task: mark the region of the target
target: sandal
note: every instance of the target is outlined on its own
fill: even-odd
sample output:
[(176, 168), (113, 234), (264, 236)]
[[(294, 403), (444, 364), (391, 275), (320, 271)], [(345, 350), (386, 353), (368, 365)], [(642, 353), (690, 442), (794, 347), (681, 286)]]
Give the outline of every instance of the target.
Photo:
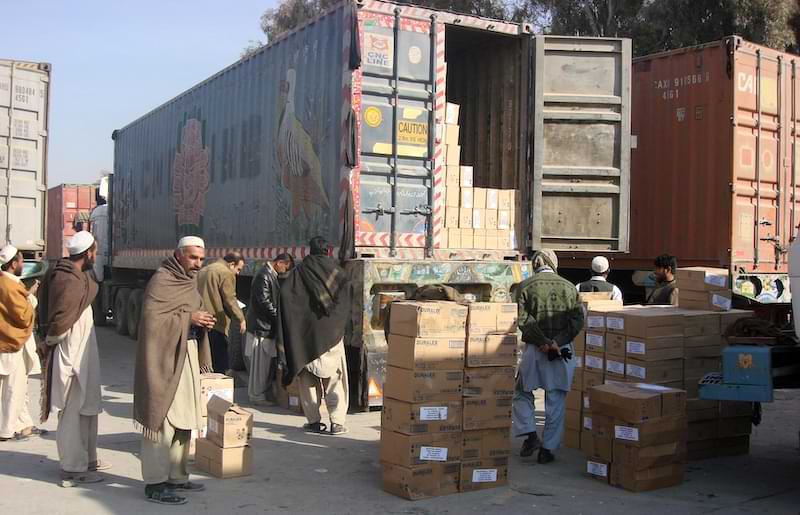
[(303, 429), (307, 432), (318, 434), (323, 434), (327, 432), (327, 428), (326, 424), (320, 422), (316, 422), (318, 423), (310, 424), (311, 423), (304, 424)]
[(61, 486), (65, 488), (75, 487), (81, 484), (90, 484), (102, 482), (104, 478), (98, 475), (90, 472), (71, 473), (62, 471), (61, 476)]
[(182, 505), (188, 502), (187, 498), (179, 495), (174, 491), (164, 486), (159, 485), (158, 487), (148, 490), (149, 487), (146, 487), (145, 492), (147, 500), (158, 504), (169, 505)]
[(205, 485), (188, 481), (185, 483), (178, 484), (172, 483), (168, 483), (169, 487), (170, 488), (176, 491), (199, 492), (205, 490)]
[(107, 470), (113, 467), (109, 462), (107, 462), (99, 459), (89, 463), (88, 470), (92, 472)]

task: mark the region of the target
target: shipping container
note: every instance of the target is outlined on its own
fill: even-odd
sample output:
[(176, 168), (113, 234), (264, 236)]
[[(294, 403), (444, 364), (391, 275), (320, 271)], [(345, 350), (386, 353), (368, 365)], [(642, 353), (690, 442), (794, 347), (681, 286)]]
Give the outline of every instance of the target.
[(0, 245), (12, 244), (22, 251), (26, 259), (40, 259), (44, 256), (46, 227), (47, 155), (49, 118), (50, 76), (50, 65), (46, 63), (36, 63), (5, 59), (0, 59)]
[(68, 256), (66, 246), (70, 238), (77, 232), (83, 230), (90, 231), (90, 215), (96, 205), (95, 194), (97, 186), (87, 184), (63, 184), (49, 189), (47, 195), (47, 251), (46, 255), (48, 260), (55, 260)]
[(759, 46), (734, 36), (716, 42), (635, 59), (633, 67), (633, 133), (639, 144), (632, 152), (631, 179), (631, 227), (630, 254), (615, 256), (614, 268), (650, 270), (654, 257), (665, 252), (677, 256), (679, 266), (708, 266), (726, 268), (733, 273), (735, 294), (764, 303), (784, 303), (790, 300), (787, 273), (787, 250), (796, 233), (800, 215), (797, 211), (797, 126), (800, 109), (797, 69), (800, 57)]
[[(356, 365), (353, 397), (363, 404), (379, 403), (386, 343), (381, 322), (385, 298), (409, 294), (423, 284), (448, 283), (485, 301), (508, 301), (511, 288), (530, 274), (530, 265), (519, 256), (543, 245), (582, 250), (627, 250), (627, 220), (630, 119), (630, 40), (531, 35), (530, 26), (377, 1), (346, 2), (222, 71), (114, 133), (115, 157), (111, 191), (112, 291), (105, 294), (121, 331), (135, 331), (135, 324), (120, 322), (123, 311), (136, 320), (142, 280), (171, 252), (180, 235), (202, 234), (210, 257), (221, 257), (231, 250), (242, 251), (248, 262), (243, 275), (251, 275), (261, 261), (286, 251), (302, 258), (310, 238), (322, 234), (338, 249), (348, 250), (348, 267), (358, 298), (347, 338), (348, 356)], [(517, 190), (518, 235), (506, 245), (451, 245), (444, 228), (446, 158), (474, 168), (474, 187)], [(458, 140), (445, 147), (448, 104), (460, 105)]]

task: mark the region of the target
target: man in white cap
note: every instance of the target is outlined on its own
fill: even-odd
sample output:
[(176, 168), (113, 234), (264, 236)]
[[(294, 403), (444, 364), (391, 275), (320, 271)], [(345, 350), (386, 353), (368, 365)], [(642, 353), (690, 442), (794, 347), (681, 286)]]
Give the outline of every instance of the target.
[(89, 232), (82, 231), (75, 234), (68, 244), (69, 257), (59, 260), (47, 279), (41, 292), (43, 307), (40, 317), (45, 321), (46, 337), (43, 349), (45, 369), (44, 376), (46, 382), (42, 421), (48, 418), (50, 411), (58, 412), (57, 446), (61, 468), (62, 486), (66, 487), (103, 481), (95, 472), (111, 467), (97, 458), (98, 415), (101, 411), (100, 361), (93, 319), (92, 303), (98, 291), (98, 285), (88, 272), (93, 268), (96, 252), (96, 241)]
[(592, 276), (588, 281), (581, 282), (576, 286), (577, 290), (581, 293), (602, 292), (611, 294), (611, 300), (623, 300), (622, 292), (617, 286), (612, 284), (607, 281), (610, 271), (610, 265), (608, 259), (603, 256), (595, 256), (591, 262)]
[(0, 441), (7, 441), (11, 439), (25, 439), (34, 434), (42, 434), (46, 432), (35, 427), (28, 410), (27, 400), (28, 375), (40, 373), (40, 368), (33, 329), (37, 300), (35, 296), (38, 285), (37, 281), (29, 291), (20, 279), (23, 269), (23, 257), (14, 246), (8, 245), (0, 250)]
[(197, 273), (201, 268), (205, 253), (203, 240), (197, 237), (185, 237), (180, 240), (173, 256), (164, 261), (148, 283), (144, 296), (138, 341), (134, 385), (134, 423), (143, 433), (141, 448), (141, 466), (146, 498), (152, 502), (169, 505), (180, 505), (188, 501), (181, 493), (201, 491), (204, 485), (190, 482), (187, 467), (189, 445), (192, 430), (201, 428), (200, 373), (211, 371), (211, 353), (207, 333), (216, 325), (216, 319), (205, 310), (197, 285)]

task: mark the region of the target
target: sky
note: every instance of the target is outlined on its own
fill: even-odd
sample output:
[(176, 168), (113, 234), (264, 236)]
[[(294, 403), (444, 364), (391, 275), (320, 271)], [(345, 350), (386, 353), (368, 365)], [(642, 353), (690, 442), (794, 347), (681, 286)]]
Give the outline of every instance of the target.
[(113, 170), (113, 148), (111, 133), (235, 61), (251, 40), (265, 40), (259, 26), (260, 15), (275, 4), (277, 0), (137, 0), (129, 2), (89, 0), (37, 0), (28, 2), (0, 0), (0, 58), (52, 63), (48, 188), (64, 183), (90, 183), (99, 179), (101, 170)]

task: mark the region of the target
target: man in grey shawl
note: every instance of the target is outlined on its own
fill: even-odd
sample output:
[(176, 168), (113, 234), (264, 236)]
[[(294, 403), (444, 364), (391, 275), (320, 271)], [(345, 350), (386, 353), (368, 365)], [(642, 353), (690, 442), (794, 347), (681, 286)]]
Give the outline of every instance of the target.
[(203, 485), (190, 482), (187, 467), (191, 431), (201, 428), (200, 373), (211, 370), (211, 356), (207, 333), (215, 324), (215, 318), (205, 310), (197, 287), (196, 276), (202, 265), (205, 253), (203, 240), (192, 236), (182, 238), (174, 255), (165, 261), (148, 283), (142, 308), (136, 362), (134, 392), (134, 421), (142, 432), (141, 463), (146, 496), (149, 501), (171, 505), (187, 503), (181, 492), (204, 490)]

